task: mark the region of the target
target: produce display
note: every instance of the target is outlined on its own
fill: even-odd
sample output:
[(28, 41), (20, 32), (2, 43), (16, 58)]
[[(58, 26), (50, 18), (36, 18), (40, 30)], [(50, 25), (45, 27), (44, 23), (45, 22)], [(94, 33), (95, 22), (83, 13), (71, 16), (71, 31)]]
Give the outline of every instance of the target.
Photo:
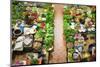
[(24, 65), (41, 64), (48, 63), (48, 52), (52, 50), (51, 48), (53, 47), (53, 43), (54, 35), (53, 31), (54, 27), (53, 21), (54, 17), (54, 13), (53, 9), (52, 4), (39, 3), (26, 2), (14, 1), (12, 3), (12, 13), (11, 11), (12, 17), (12, 21), (11, 19), (12, 23), (12, 53), (13, 53), (12, 57), (13, 61), (13, 65)]
[[(11, 50), (12, 55), (11, 56), (12, 66), (28, 65), (32, 65), (49, 64), (54, 63), (54, 62), (50, 60), (54, 58), (54, 59), (59, 60), (59, 56), (58, 57), (58, 59), (53, 57), (53, 53), (58, 46), (58, 50), (60, 47), (62, 51), (63, 47), (60, 46), (64, 44), (66, 57), (64, 56), (66, 58), (66, 62), (61, 62), (64, 63), (83, 62), (96, 61), (96, 6), (91, 6), (93, 5), (87, 6), (88, 5), (83, 5), (67, 4), (63, 5), (63, 10), (62, 14), (59, 15), (58, 13), (56, 14), (56, 12), (58, 9), (57, 7), (55, 10), (55, 5), (57, 4), (47, 3), (38, 2), (24, 1), (18, 1), (14, 0), (12, 1), (11, 10)], [(58, 21), (55, 21), (56, 16), (54, 15), (60, 16), (56, 18), (60, 18), (60, 20), (58, 19), (60, 21), (62, 20), (63, 23), (62, 29), (60, 30), (54, 28), (58, 26), (54, 24)], [(56, 44), (57, 45), (55, 49), (55, 45), (55, 37), (58, 37), (58, 39), (62, 38), (64, 43), (59, 45)], [(63, 55), (64, 52), (57, 51), (59, 52), (55, 52), (54, 56), (55, 55)], [(62, 37), (55, 35), (55, 33), (57, 34), (62, 33)], [(62, 17), (62, 19), (61, 20), (61, 15)], [(63, 31), (61, 31), (62, 30), (63, 28)], [(60, 54), (55, 54), (58, 53)], [(60, 7), (62, 7), (61, 5)], [(59, 22), (58, 24), (60, 24)], [(61, 13), (60, 11), (59, 12)], [(56, 62), (57, 64), (57, 61)]]
[(96, 60), (95, 55), (96, 57), (95, 51), (96, 53), (96, 8), (95, 6), (91, 6), (77, 5), (68, 5), (64, 6), (64, 34), (66, 41), (67, 44), (66, 45), (68, 52), (68, 62), (81, 62), (90, 61), (94, 61)]

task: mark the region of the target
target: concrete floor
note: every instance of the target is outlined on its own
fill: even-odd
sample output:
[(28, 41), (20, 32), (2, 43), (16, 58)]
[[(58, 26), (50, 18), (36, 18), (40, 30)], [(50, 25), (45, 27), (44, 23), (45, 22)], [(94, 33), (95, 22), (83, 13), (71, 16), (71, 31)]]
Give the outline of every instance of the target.
[(55, 12), (55, 16), (54, 25), (54, 52), (52, 53), (52, 57), (50, 61), (48, 62), (51, 63), (61, 63), (66, 62), (66, 58), (67, 54), (66, 56), (67, 52), (66, 54), (66, 48), (64, 44), (66, 44), (65, 41), (63, 34), (63, 12), (64, 8), (63, 10), (63, 5), (57, 4), (55, 4), (54, 8)]

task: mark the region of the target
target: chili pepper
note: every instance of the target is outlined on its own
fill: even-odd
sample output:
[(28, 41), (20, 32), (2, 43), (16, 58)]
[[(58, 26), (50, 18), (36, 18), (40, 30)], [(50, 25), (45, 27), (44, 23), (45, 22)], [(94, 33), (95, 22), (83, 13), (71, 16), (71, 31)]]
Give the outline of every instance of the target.
[(36, 13), (32, 13), (31, 16), (33, 16), (33, 19), (37, 19), (38, 18), (38, 14)]
[(44, 30), (45, 26), (45, 22), (42, 22), (41, 24), (41, 28), (43, 28)]

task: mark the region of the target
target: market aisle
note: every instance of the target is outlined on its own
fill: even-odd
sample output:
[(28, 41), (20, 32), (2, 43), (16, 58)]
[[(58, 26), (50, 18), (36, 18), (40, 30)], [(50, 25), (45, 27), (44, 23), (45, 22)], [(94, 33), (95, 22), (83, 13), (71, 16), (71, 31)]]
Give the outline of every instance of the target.
[(54, 8), (55, 12), (55, 16), (54, 25), (55, 25), (54, 32), (54, 52), (52, 53), (52, 57), (49, 63), (61, 63), (66, 62), (66, 48), (64, 44), (65, 44), (64, 41), (65, 43), (63, 36), (63, 5), (57, 4), (56, 3)]

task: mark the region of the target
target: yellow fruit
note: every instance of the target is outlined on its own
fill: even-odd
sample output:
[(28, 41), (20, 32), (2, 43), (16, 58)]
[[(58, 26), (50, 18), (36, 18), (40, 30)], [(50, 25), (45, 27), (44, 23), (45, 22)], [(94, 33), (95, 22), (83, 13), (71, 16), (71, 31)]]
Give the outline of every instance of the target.
[(44, 9), (44, 12), (47, 12), (47, 9)]
[(40, 21), (43, 19), (40, 17), (37, 19)]
[(83, 58), (87, 58), (90, 57), (90, 54), (86, 52), (86, 53), (83, 54)]

